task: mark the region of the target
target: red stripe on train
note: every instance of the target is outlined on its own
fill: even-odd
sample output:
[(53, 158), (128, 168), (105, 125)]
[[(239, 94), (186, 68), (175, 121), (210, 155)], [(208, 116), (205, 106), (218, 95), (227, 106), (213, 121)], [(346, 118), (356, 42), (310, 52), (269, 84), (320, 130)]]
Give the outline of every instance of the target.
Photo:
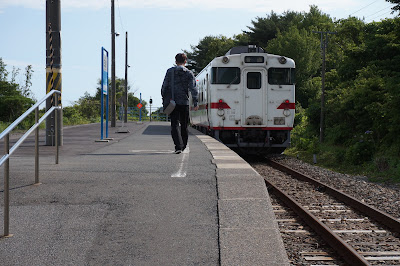
[(295, 103), (283, 103), (276, 109), (295, 109)]
[(223, 102), (212, 102), (210, 105), (211, 109), (231, 109), (229, 105), (227, 103)]

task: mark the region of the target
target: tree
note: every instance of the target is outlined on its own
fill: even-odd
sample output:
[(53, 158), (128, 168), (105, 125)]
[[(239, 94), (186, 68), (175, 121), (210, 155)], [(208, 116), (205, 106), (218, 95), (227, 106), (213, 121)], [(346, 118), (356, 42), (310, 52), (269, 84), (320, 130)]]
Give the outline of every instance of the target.
[(80, 115), (82, 117), (89, 121), (94, 122), (95, 122), (99, 121), (101, 113), (100, 111), (101, 105), (100, 100), (95, 97), (97, 96), (92, 96), (87, 92), (85, 92), (83, 96), (78, 99), (79, 100), (75, 102), (74, 107)]
[(256, 19), (251, 21), (254, 26), (248, 26), (249, 31), (243, 31), (249, 38), (250, 42), (256, 44), (261, 47), (266, 47), (269, 41), (275, 38), (278, 32), (279, 28), (279, 24), (280, 18), (277, 14), (272, 11), (270, 15), (265, 18), (260, 17), (256, 17)]
[(340, 141), (344, 143), (356, 136), (363, 135), (366, 131), (371, 132), (375, 143), (380, 147), (400, 147), (398, 136), (400, 132), (398, 109), (400, 102), (400, 71), (400, 18), (388, 19), (382, 21), (365, 24), (352, 18), (338, 22), (338, 42), (344, 51), (342, 61), (336, 74), (331, 76), (327, 75), (327, 114), (326, 119), (328, 136), (336, 143)]
[(317, 6), (311, 4), (309, 12), (305, 13), (302, 14), (303, 19), (297, 24), (299, 29), (305, 29), (309, 31), (315, 30), (322, 31), (333, 31), (335, 26), (332, 19), (329, 15), (322, 12)]
[[(117, 114), (119, 114), (122, 107), (122, 103), (124, 102), (125, 88), (125, 79), (123, 79), (116, 77), (116, 106)], [(131, 92), (131, 87), (128, 83), (128, 107), (133, 107), (135, 108), (140, 101), (140, 99), (135, 96), (134, 97), (134, 92)], [(96, 93), (94, 97), (100, 104), (101, 96), (101, 82), (99, 79), (98, 83), (98, 87), (96, 89)], [(147, 115), (148, 111), (146, 110), (147, 102), (143, 100), (142, 101), (143, 108), (142, 113), (143, 115)], [(100, 106), (98, 110), (99, 117), (100, 115)]]
[(0, 58), (0, 81), (6, 81), (7, 79), (8, 73), (6, 69), (6, 65), (3, 61), (1, 57)]
[(31, 90), (30, 92), (30, 88), (32, 85), (31, 79), (32, 77), (32, 73), (34, 72), (32, 68), (32, 65), (28, 65), (25, 69), (25, 74), (24, 72), (25, 78), (25, 82), (23, 86), (21, 88), (22, 95), (26, 97), (30, 97), (32, 94)]
[(192, 70), (197, 74), (204, 68), (208, 65), (208, 63), (216, 57), (226, 54), (235, 44), (234, 40), (221, 35), (218, 36), (207, 36), (200, 40), (198, 45), (194, 46), (191, 46), (192, 51), (188, 51), (184, 50), (188, 57), (188, 62), (187, 67)]
[[(34, 102), (32, 99), (21, 93), (20, 85), (13, 82), (7, 81), (8, 73), (6, 69), (6, 65), (0, 57), (0, 121), (7, 122), (11, 122), (17, 119), (21, 115), (28, 109), (29, 109)], [(30, 76), (28, 81), (30, 82)]]
[(271, 14), (266, 17), (258, 17), (254, 20), (252, 20), (252, 26), (248, 26), (249, 31), (243, 31), (248, 37), (250, 43), (256, 44), (261, 47), (267, 47), (270, 41), (276, 38), (279, 32), (283, 33), (294, 27), (298, 28), (299, 30), (304, 29), (308, 31), (317, 30), (332, 30), (334, 26), (333, 22), (329, 15), (325, 14), (314, 5), (312, 5), (308, 13), (301, 12), (287, 11), (280, 15), (279, 15), (272, 11)]
[(393, 7), (392, 8), (392, 13), (397, 12), (399, 12), (400, 10), (400, 0), (386, 0), (386, 1), (391, 3), (396, 5)]
[(319, 41), (313, 33), (309, 32), (304, 29), (300, 30), (293, 26), (283, 33), (278, 32), (277, 37), (269, 42), (267, 49), (270, 53), (287, 56), (295, 60), (296, 64), (296, 99), (305, 109), (309, 104), (309, 100), (315, 98), (317, 92), (315, 86), (311, 86), (308, 83), (312, 77), (316, 75), (320, 67), (320, 56)]

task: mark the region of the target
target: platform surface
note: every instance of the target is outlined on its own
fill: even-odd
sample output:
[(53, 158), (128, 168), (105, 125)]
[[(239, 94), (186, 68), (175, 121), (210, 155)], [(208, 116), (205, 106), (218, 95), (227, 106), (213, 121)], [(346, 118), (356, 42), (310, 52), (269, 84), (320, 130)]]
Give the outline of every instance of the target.
[[(109, 142), (94, 142), (100, 138), (100, 124), (94, 124), (63, 128), (63, 145), (60, 149), (59, 164), (55, 164), (55, 147), (44, 146), (44, 135), (40, 139), (40, 186), (34, 186), (34, 143), (30, 139), (10, 158), (10, 233), (14, 235), (9, 238), (0, 238), (0, 265), (289, 265), (266, 188), (260, 175), (236, 154), (217, 141), (191, 128), (188, 148), (181, 154), (174, 154), (169, 122), (138, 123), (130, 122), (124, 126), (130, 133), (115, 133), (122, 127), (109, 128), (109, 137), (114, 138)], [(1, 208), (0, 213), (0, 235), (3, 235), (3, 185), (0, 185)], [(3, 180), (3, 168), (0, 175)]]

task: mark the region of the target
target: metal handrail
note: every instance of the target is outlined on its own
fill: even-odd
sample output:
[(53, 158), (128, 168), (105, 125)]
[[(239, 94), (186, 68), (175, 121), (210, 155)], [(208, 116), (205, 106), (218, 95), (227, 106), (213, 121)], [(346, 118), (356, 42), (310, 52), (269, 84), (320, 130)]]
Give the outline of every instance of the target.
[(3, 138), (8, 134), (31, 113), (37, 108), (45, 101), (51, 96), (55, 93), (60, 94), (61, 94), (61, 92), (57, 90), (52, 90), (43, 98), (35, 104), (30, 108), (23, 114), (18, 118), (0, 134), (0, 140)]
[[(39, 184), (39, 144), (38, 146), (39, 138), (39, 125), (46, 120), (47, 117), (55, 110), (55, 123), (56, 156), (55, 163), (58, 164), (59, 147), (58, 136), (58, 110), (62, 108), (58, 104), (58, 95), (62, 93), (57, 90), (51, 90), (46, 96), (31, 107), (18, 118), (0, 134), (0, 140), (4, 138), (4, 154), (0, 160), (0, 168), (4, 163), (4, 237), (10, 237), (9, 230), (9, 158), (34, 130), (35, 132), (35, 184)], [(35, 110), (35, 123), (10, 149), (9, 144), (9, 136), (13, 129), (16, 127), (33, 112)], [(39, 106), (49, 98), (54, 96), (55, 96), (55, 102), (56, 106), (51, 107), (39, 120)]]

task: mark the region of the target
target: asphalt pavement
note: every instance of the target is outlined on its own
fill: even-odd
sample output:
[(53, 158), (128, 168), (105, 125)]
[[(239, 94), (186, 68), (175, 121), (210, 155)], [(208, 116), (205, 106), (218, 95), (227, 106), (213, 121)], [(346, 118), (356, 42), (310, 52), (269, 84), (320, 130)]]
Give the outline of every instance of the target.
[[(9, 238), (0, 238), (0, 265), (289, 265), (271, 208), (268, 194), (260, 176), (236, 155), (222, 144), (209, 137), (191, 129), (188, 148), (181, 154), (173, 154), (174, 147), (170, 133), (169, 123), (160, 122), (142, 123), (130, 122), (124, 126), (130, 133), (116, 133), (121, 125), (110, 129), (109, 137), (114, 138), (109, 142), (94, 142), (100, 138), (100, 124), (94, 124), (64, 128), (64, 144), (60, 149), (59, 164), (55, 164), (55, 147), (44, 146), (44, 137), (42, 131), (40, 146), (40, 185), (34, 185), (34, 141), (30, 139), (10, 158), (10, 233), (14, 235)], [(0, 219), (0, 236), (3, 231), (3, 202), (1, 202)], [(5, 193), (1, 189), (0, 198)]]

